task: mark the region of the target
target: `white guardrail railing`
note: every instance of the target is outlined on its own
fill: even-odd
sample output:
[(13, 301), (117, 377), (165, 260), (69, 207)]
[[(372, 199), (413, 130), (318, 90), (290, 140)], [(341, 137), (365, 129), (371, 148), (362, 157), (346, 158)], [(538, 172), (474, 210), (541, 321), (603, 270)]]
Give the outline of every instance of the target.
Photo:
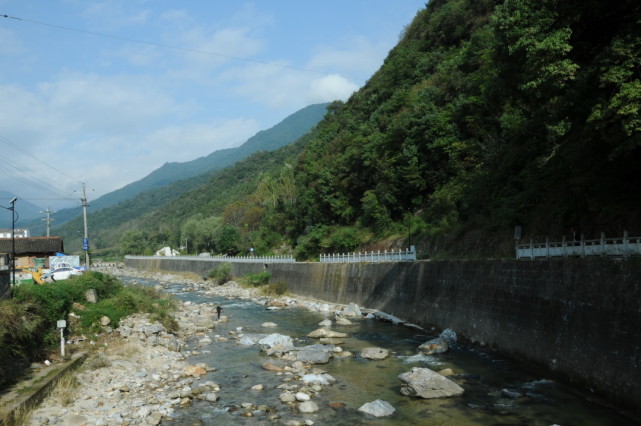
[(582, 257), (593, 256), (616, 257), (628, 257), (632, 255), (641, 255), (641, 237), (628, 237), (627, 231), (622, 238), (606, 238), (602, 233), (600, 239), (590, 240), (551, 242), (540, 243), (518, 244), (516, 247), (516, 259), (527, 259), (561, 257)]
[(125, 259), (167, 259), (165, 258), (173, 259), (218, 262), (230, 262), (253, 263), (293, 263), (297, 261), (291, 256), (215, 256), (209, 255), (187, 256), (141, 256), (125, 255)]
[(394, 251), (373, 252), (357, 253), (331, 254), (320, 254), (320, 263), (333, 263), (368, 262), (383, 262), (388, 261), (392, 262), (407, 261), (416, 261), (416, 251), (415, 246), (411, 246), (409, 249)]

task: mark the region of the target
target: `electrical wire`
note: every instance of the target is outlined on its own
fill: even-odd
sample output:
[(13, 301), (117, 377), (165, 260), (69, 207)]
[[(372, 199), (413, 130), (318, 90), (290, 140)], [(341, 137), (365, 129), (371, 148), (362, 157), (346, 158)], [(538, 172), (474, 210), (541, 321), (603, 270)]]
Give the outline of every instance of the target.
[[(14, 159), (13, 161), (9, 161), (4, 158), (0, 158), (0, 173), (19, 183), (41, 192), (55, 195), (55, 199), (74, 199), (56, 188), (62, 186), (51, 179), (45, 180), (31, 172), (28, 166), (20, 163)], [(31, 161), (39, 163), (51, 170), (56, 174), (62, 175), (75, 183), (80, 181), (61, 170), (40, 159), (14, 143), (4, 136), (0, 135), (0, 142), (12, 149), (20, 152), (26, 156)]]
[[(236, 56), (203, 50), (183, 47), (162, 43), (142, 40), (121, 36), (90, 31), (54, 24), (6, 15), (0, 15), (0, 17), (17, 20), (28, 23), (66, 31), (74, 32), (96, 36), (158, 47), (192, 53), (214, 56), (241, 61), (260, 64), (318, 74), (327, 75), (335, 74), (329, 72), (300, 67), (253, 59), (245, 57)], [(357, 77), (345, 76), (360, 81), (365, 81), (366, 79)]]

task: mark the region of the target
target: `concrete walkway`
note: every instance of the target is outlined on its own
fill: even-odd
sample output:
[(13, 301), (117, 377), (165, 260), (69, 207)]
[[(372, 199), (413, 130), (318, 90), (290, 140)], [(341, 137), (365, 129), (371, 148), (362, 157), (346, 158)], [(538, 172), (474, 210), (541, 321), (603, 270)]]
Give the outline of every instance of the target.
[(80, 352), (72, 355), (70, 360), (63, 363), (50, 365), (37, 370), (33, 369), (28, 379), (19, 382), (0, 395), (0, 424), (12, 425), (19, 418), (21, 413), (38, 404), (48, 393), (63, 375), (82, 364), (86, 356), (86, 352)]

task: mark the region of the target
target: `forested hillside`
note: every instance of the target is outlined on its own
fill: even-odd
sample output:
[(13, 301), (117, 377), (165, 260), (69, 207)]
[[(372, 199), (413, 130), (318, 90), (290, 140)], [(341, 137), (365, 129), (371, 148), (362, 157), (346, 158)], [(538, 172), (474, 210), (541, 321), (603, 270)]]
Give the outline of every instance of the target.
[[(271, 151), (287, 145), (295, 141), (306, 133), (321, 120), (325, 113), (328, 104), (322, 103), (307, 106), (290, 115), (269, 129), (260, 131), (238, 147), (217, 150), (206, 156), (189, 161), (166, 163), (143, 178), (91, 201), (92, 211), (97, 212), (124, 202), (125, 206), (117, 206), (114, 211), (101, 212), (101, 217), (97, 218), (97, 226), (101, 229), (113, 226), (116, 220), (118, 223), (135, 218), (144, 213), (159, 207), (170, 199), (181, 193), (205, 182), (209, 174), (228, 167), (258, 151), (264, 150)], [(69, 221), (73, 222), (63, 227), (56, 230), (66, 236), (68, 229), (78, 229), (78, 223), (81, 219), (82, 207), (62, 209), (56, 213), (55, 223), (59, 226)], [(21, 223), (30, 229), (40, 228), (41, 218)], [(102, 217), (109, 218), (104, 222)]]
[[(149, 242), (154, 235), (170, 230), (166, 241), (183, 242), (205, 234), (189, 251), (246, 252), (249, 247), (259, 247), (263, 252), (293, 250), (299, 258), (313, 258), (321, 252), (417, 244), (423, 258), (444, 253), (457, 256), (510, 255), (514, 225), (522, 225), (525, 237), (560, 239), (574, 231), (589, 238), (623, 233), (641, 234), (641, 199), (638, 194), (641, 141), (641, 4), (635, 1), (521, 0), (431, 0), (408, 26), (378, 72), (345, 103), (335, 102), (297, 159), (265, 172), (260, 178), (237, 175), (243, 190), (228, 191), (229, 198), (221, 198), (213, 181), (198, 189), (198, 197), (184, 198), (163, 213), (175, 218), (173, 228), (158, 224), (158, 212), (143, 228)], [(193, 225), (212, 232), (190, 232), (188, 224)]]

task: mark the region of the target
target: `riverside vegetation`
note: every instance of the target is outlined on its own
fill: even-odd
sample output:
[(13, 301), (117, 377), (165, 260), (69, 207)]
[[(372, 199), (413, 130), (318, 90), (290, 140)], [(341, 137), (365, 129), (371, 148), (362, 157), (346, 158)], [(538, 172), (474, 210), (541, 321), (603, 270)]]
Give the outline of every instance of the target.
[[(132, 285), (125, 286), (118, 278), (91, 270), (83, 275), (44, 285), (26, 284), (15, 287), (12, 299), (0, 300), (0, 392), (18, 380), (32, 362), (52, 358), (59, 358), (59, 334), (56, 324), (59, 319), (69, 319), (66, 340), (82, 339), (97, 340), (100, 333), (104, 332), (105, 322), (113, 329), (118, 327), (121, 319), (135, 313), (148, 313), (150, 322), (159, 322), (167, 332), (177, 332), (177, 324), (172, 313), (176, 308), (175, 301), (165, 293), (149, 287)], [(262, 294), (278, 296), (285, 294), (288, 288), (282, 283), (269, 283), (269, 272), (247, 275), (241, 281), (245, 287), (258, 289)], [(220, 286), (232, 280), (230, 264), (224, 263), (209, 274)], [(86, 303), (86, 291), (96, 291), (97, 303)], [(73, 348), (67, 355), (71, 355)]]
[[(169, 331), (176, 330), (176, 323), (170, 313), (175, 307), (174, 302), (166, 295), (148, 287), (136, 286), (124, 286), (119, 279), (97, 272), (89, 271), (84, 274), (70, 279), (44, 285), (26, 284), (15, 287), (13, 291), (13, 298), (0, 301), (0, 390), (5, 388), (16, 380), (33, 361), (41, 361), (49, 357), (58, 357), (59, 333), (56, 327), (57, 321), (63, 319), (68, 320), (68, 332), (67, 339), (76, 339), (81, 337), (91, 340), (96, 340), (94, 334), (102, 332), (106, 317), (111, 328), (117, 327), (121, 319), (133, 313), (140, 312), (149, 313), (152, 321), (159, 321)], [(87, 290), (95, 290), (98, 299), (97, 303), (86, 303), (86, 294)]]

